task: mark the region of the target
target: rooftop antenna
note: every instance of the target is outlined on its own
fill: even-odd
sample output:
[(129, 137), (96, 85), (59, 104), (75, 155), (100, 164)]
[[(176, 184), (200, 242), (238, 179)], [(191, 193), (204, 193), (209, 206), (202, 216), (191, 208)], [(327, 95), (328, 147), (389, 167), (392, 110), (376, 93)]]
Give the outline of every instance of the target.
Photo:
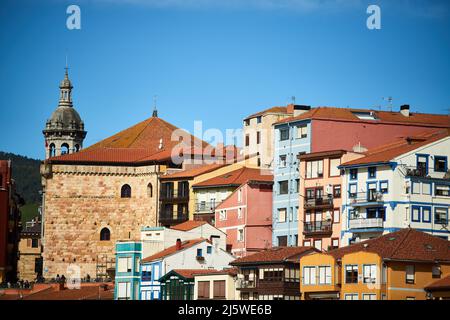
[(152, 116), (154, 117), (158, 117), (157, 108), (157, 95), (154, 95), (153, 98), (153, 112)]
[(67, 51), (66, 49), (65, 60), (65, 73), (67, 76), (68, 72), (68, 68), (69, 70), (68, 63), (68, 56)]
[(393, 99), (390, 95), (389, 97), (386, 98), (386, 97), (381, 98), (385, 101), (388, 101), (389, 105), (388, 108), (389, 106), (389, 111), (392, 112), (393, 108), (393, 107), (392, 103)]
[(293, 105), (295, 105), (296, 99), (296, 97), (294, 96), (292, 96), (291, 99)]

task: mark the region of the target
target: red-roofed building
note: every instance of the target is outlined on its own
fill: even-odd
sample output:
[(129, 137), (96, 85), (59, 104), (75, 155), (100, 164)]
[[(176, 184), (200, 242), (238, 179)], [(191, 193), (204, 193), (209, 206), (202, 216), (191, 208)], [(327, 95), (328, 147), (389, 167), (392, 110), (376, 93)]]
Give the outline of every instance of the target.
[(300, 278), (299, 261), (302, 256), (319, 251), (311, 247), (274, 247), (237, 259), (230, 264), (238, 268), (237, 282), (236, 287), (239, 292), (239, 296), (241, 300), (300, 300)]
[(322, 299), (361, 300), (423, 300), (427, 298), (426, 289), (433, 281), (446, 278), (450, 273), (450, 246), (448, 241), (413, 229), (408, 228), (369, 240), (331, 251), (327, 253), (315, 253), (303, 256), (300, 260), (301, 280), (300, 289), (302, 293), (302, 299), (309, 300)]
[(241, 167), (238, 169), (217, 175), (211, 178), (198, 183), (193, 184), (193, 188), (195, 200), (194, 219), (199, 220), (207, 221), (213, 225), (215, 222), (215, 210), (217, 206), (229, 196), (232, 192), (245, 183), (254, 181), (267, 182), (272, 182), (273, 177), (270, 171), (257, 168)]
[(216, 270), (202, 270), (202, 272), (193, 272), (195, 285), (194, 286), (194, 300), (240, 300), (239, 293), (236, 289), (237, 275), (238, 271), (237, 268), (228, 268), (230, 269)]
[(425, 287), (425, 289), (427, 293), (427, 297), (428, 299), (437, 300), (450, 300), (450, 274), (445, 277), (434, 281)]
[(450, 136), (448, 128), (434, 132), (400, 138), (381, 146), (370, 149), (361, 157), (344, 163), (340, 166), (344, 170), (342, 192), (342, 201), (344, 209), (342, 223), (342, 245), (368, 239), (403, 228), (411, 227), (447, 239), (450, 235), (448, 228), (450, 201), (450, 175), (448, 167), (448, 160), (450, 156)]

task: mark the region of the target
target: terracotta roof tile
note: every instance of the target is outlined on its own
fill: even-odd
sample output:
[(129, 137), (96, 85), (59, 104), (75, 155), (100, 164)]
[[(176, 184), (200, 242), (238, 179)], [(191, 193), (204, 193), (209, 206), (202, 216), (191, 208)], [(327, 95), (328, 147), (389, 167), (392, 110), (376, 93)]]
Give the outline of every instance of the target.
[(235, 186), (239, 186), (249, 181), (264, 181), (269, 182), (273, 181), (273, 175), (268, 171), (260, 169), (254, 168), (243, 167), (241, 168), (204, 181), (193, 185), (194, 188), (203, 187), (212, 187), (229, 186), (227, 185)]
[(450, 135), (450, 130), (446, 129), (442, 130), (437, 130), (431, 133), (428, 133), (411, 137), (405, 137), (375, 148), (373, 148), (365, 152), (366, 156), (342, 164), (342, 166), (347, 166), (365, 164), (384, 162), (388, 162), (401, 155), (414, 150), (420, 147), (442, 139)]
[(268, 249), (237, 259), (230, 263), (231, 265), (250, 264), (264, 263), (271, 262), (280, 262), (296, 258), (302, 255), (307, 254), (313, 252), (318, 252), (317, 250), (311, 247), (276, 247)]
[[(286, 118), (275, 123), (276, 124), (280, 124), (294, 121), (310, 119), (317, 119), (339, 121), (346, 121), (387, 123), (409, 125), (419, 125), (429, 127), (442, 127), (440, 128), (450, 127), (450, 116), (447, 115), (416, 113), (410, 113), (409, 117), (404, 116), (399, 112), (380, 111), (367, 109), (340, 108), (334, 107), (316, 107), (298, 116)], [(373, 112), (377, 120), (360, 120), (353, 112)]]
[(162, 259), (177, 252), (178, 251), (181, 251), (189, 248), (197, 244), (202, 242), (207, 241), (207, 239), (199, 238), (200, 239), (195, 239), (189, 240), (182, 242), (180, 250), (177, 250), (177, 249), (176, 245), (167, 248), (157, 253), (143, 259), (142, 258), (142, 263), (151, 262), (153, 261)]
[(190, 220), (173, 226), (170, 228), (172, 229), (180, 231), (188, 231), (203, 225), (208, 224), (206, 221), (198, 221)]
[(175, 269), (171, 271), (173, 271), (180, 275), (181, 276), (187, 279), (193, 279), (194, 277), (194, 275), (205, 274), (210, 274), (210, 273), (215, 270), (205, 269)]
[(245, 120), (259, 116), (271, 113), (286, 114), (288, 113), (288, 108), (284, 106), (275, 106), (256, 113), (249, 116), (244, 119)]
[(226, 268), (228, 269), (218, 270), (210, 270), (212, 269), (205, 270), (199, 273), (194, 272), (193, 275), (193, 276), (202, 275), (229, 275), (233, 276), (237, 275), (238, 272), (237, 268)]
[(376, 253), (383, 259), (420, 261), (425, 262), (446, 261), (450, 262), (450, 242), (446, 240), (442, 239), (414, 229), (407, 228), (384, 235), (380, 237), (330, 251), (328, 254), (338, 259), (342, 258), (346, 254), (363, 251)]
[(161, 176), (160, 179), (163, 180), (167, 180), (181, 178), (192, 178), (200, 175), (206, 173), (211, 172), (218, 169), (223, 167), (227, 165), (225, 164), (208, 164), (202, 166), (170, 174)]
[(425, 290), (433, 291), (442, 290), (446, 290), (450, 289), (450, 275), (447, 275), (447, 276), (441, 279), (439, 279), (431, 283), (425, 287)]

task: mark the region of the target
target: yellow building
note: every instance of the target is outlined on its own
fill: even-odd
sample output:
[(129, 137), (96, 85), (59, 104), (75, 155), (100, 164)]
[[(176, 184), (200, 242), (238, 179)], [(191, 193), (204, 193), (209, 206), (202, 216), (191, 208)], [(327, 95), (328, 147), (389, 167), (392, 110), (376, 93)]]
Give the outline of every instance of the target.
[(450, 275), (450, 258), (449, 241), (412, 229), (404, 229), (380, 237), (324, 253), (314, 253), (300, 258), (301, 283), (300, 288), (303, 300), (320, 299), (365, 300), (425, 300), (428, 296), (425, 288), (437, 280)]

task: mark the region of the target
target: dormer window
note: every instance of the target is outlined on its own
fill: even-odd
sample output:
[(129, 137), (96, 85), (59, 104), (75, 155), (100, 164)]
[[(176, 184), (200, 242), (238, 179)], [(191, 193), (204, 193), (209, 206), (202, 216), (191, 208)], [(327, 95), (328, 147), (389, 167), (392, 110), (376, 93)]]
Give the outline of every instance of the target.
[(360, 112), (352, 112), (353, 114), (361, 120), (377, 120), (375, 113), (372, 111), (370, 111), (366, 112), (362, 111)]

